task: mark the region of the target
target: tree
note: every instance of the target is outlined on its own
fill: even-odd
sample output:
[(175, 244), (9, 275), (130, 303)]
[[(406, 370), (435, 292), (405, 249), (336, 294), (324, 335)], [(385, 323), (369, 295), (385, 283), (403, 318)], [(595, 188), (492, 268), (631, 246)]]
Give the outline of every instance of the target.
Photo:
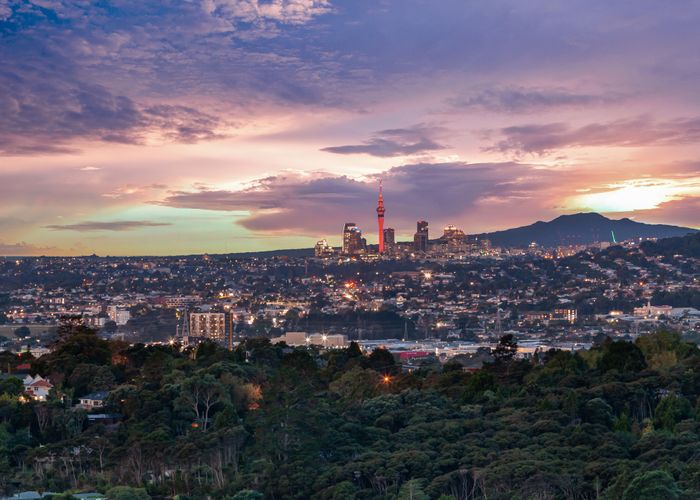
[(150, 500), (151, 496), (147, 494), (146, 490), (142, 488), (135, 488), (127, 486), (117, 486), (108, 490), (106, 494), (109, 500)]
[(39, 373), (50, 375), (54, 383), (60, 381), (64, 377), (69, 377), (77, 366), (81, 364), (102, 365), (107, 366), (111, 365), (112, 355), (109, 342), (97, 336), (95, 330), (85, 327), (82, 323), (68, 322), (63, 321), (58, 329), (59, 333), (58, 341), (54, 345), (53, 351), (49, 354), (43, 356), (32, 364)]
[(594, 398), (587, 402), (583, 407), (583, 416), (585, 421), (594, 424), (602, 425), (609, 428), (613, 423), (613, 408), (601, 398)]
[(109, 320), (104, 324), (103, 329), (106, 333), (111, 334), (116, 333), (118, 329), (118, 326), (116, 322), (112, 320)]
[(332, 382), (329, 386), (329, 390), (333, 393), (337, 394), (345, 402), (352, 405), (363, 403), (365, 400), (377, 395), (377, 387), (379, 383), (379, 377), (375, 371), (358, 367), (354, 367)]
[(191, 409), (194, 413), (198, 424), (206, 431), (209, 425), (209, 418), (212, 407), (225, 399), (225, 391), (221, 384), (210, 374), (195, 375), (186, 379), (181, 385), (180, 402)]
[(7, 394), (11, 396), (17, 396), (21, 394), (24, 390), (24, 386), (22, 380), (19, 378), (14, 376), (9, 378), (0, 379), (0, 394)]
[(403, 484), (400, 489), (398, 495), (397, 500), (429, 500), (429, 496), (425, 492), (423, 489), (423, 485), (424, 481), (417, 479), (411, 479)]
[(375, 348), (369, 356), (367, 361), (368, 367), (380, 373), (395, 373), (396, 364), (393, 356), (386, 348)]
[(264, 500), (264, 495), (258, 491), (247, 489), (237, 492), (230, 500)]
[(690, 418), (692, 414), (692, 407), (689, 401), (684, 397), (674, 394), (668, 394), (662, 398), (656, 407), (654, 423), (657, 428), (661, 428), (672, 431), (677, 423), (684, 419)]
[(616, 370), (623, 372), (636, 372), (645, 369), (647, 365), (643, 354), (639, 347), (634, 344), (623, 341), (606, 341), (603, 346), (604, 353), (600, 360), (600, 366), (603, 371)]
[(115, 378), (109, 366), (80, 363), (75, 368), (68, 379), (69, 385), (75, 389), (75, 396), (80, 396), (92, 392), (100, 390), (110, 390), (115, 384)]
[(94, 334), (95, 330), (85, 325), (82, 316), (62, 316), (59, 320), (59, 325), (56, 332), (57, 338), (57, 343), (63, 342), (76, 335)]
[(492, 354), (497, 364), (507, 363), (513, 360), (518, 350), (518, 344), (513, 334), (506, 334), (501, 337), (496, 347), (493, 351)]
[(14, 335), (19, 338), (23, 338), (27, 337), (31, 334), (31, 330), (26, 326), (20, 326), (13, 331)]
[(656, 500), (660, 499), (669, 500), (677, 500), (681, 493), (674, 479), (666, 471), (659, 470), (644, 473), (634, 478), (623, 493), (622, 500)]
[(640, 336), (635, 343), (642, 351), (649, 367), (656, 369), (667, 369), (677, 364), (679, 360), (684, 358), (697, 348), (683, 342), (679, 333), (672, 331), (661, 329), (651, 334)]

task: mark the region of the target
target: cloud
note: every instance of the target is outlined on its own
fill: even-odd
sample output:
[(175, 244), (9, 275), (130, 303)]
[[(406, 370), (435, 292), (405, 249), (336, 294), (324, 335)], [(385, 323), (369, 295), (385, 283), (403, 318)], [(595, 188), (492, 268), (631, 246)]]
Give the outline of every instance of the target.
[(461, 111), (467, 109), (475, 109), (510, 114), (529, 113), (564, 108), (576, 108), (606, 105), (620, 102), (625, 98), (618, 94), (602, 94), (573, 92), (564, 88), (497, 87), (448, 99), (447, 103), (451, 111)]
[(0, 21), (2, 21), (9, 18), (12, 14), (12, 9), (10, 5), (9, 4), (9, 0), (0, 0)]
[(207, 0), (202, 2), (205, 11), (212, 14), (235, 18), (248, 23), (259, 23), (266, 20), (273, 20), (281, 23), (296, 24), (303, 24), (315, 17), (332, 11), (329, 0)]
[[(174, 192), (158, 203), (171, 207), (240, 212), (246, 214), (237, 222), (248, 229), (260, 233), (317, 235), (336, 231), (346, 221), (355, 221), (372, 231), (376, 224), (375, 209), (379, 175), (360, 180), (328, 173), (318, 173), (311, 175), (288, 172), (257, 180), (247, 187), (238, 191), (202, 189)], [(530, 165), (510, 163), (469, 164), (463, 163), (419, 163), (392, 168), (380, 175), (384, 181), (387, 212), (387, 225), (411, 230), (417, 219), (423, 218), (440, 223), (462, 219), (481, 202), (489, 203), (497, 197), (502, 205), (497, 210), (518, 210), (524, 200), (530, 200), (533, 191), (543, 187), (550, 173)]]
[(73, 151), (70, 141), (86, 140), (135, 144), (146, 143), (148, 135), (155, 135), (159, 140), (188, 143), (220, 137), (217, 130), (222, 124), (219, 119), (187, 106), (162, 105), (140, 106), (127, 96), (113, 94), (103, 86), (82, 81), (69, 73), (59, 74), (50, 67), (30, 63), (0, 68), (0, 85), (3, 89), (0, 99), (0, 155), (22, 155), (42, 153), (60, 154)]
[(0, 255), (5, 256), (30, 256), (53, 255), (60, 253), (58, 248), (49, 246), (43, 247), (24, 242), (14, 243), (8, 243), (0, 242)]
[(651, 223), (670, 224), (700, 229), (700, 200), (700, 196), (694, 196), (681, 196), (676, 199), (661, 203), (655, 208), (637, 212), (633, 211), (626, 211), (610, 212), (610, 214), (616, 217), (626, 217)]
[(441, 127), (436, 127), (417, 125), (409, 128), (389, 129), (377, 132), (369, 139), (361, 144), (337, 146), (322, 148), (322, 151), (338, 154), (348, 155), (355, 154), (366, 154), (379, 157), (393, 157), (414, 155), (443, 149), (447, 147), (435, 141), (435, 136), (443, 134), (446, 130)]
[(97, 171), (101, 170), (101, 168), (93, 166), (85, 166), (78, 169), (81, 171), (90, 172)]
[(44, 228), (56, 231), (72, 231), (83, 232), (106, 231), (128, 231), (143, 228), (169, 226), (173, 224), (160, 222), (144, 221), (138, 221), (123, 220), (119, 221), (87, 221), (71, 224), (60, 225), (56, 224), (48, 225)]
[(499, 132), (502, 138), (486, 149), (489, 151), (508, 152), (519, 154), (527, 153), (544, 154), (555, 150), (573, 147), (604, 146), (625, 147), (664, 146), (694, 143), (700, 139), (700, 117), (679, 119), (657, 122), (646, 116), (629, 119), (624, 119), (606, 123), (595, 123), (573, 128), (564, 123), (530, 124), (502, 128)]

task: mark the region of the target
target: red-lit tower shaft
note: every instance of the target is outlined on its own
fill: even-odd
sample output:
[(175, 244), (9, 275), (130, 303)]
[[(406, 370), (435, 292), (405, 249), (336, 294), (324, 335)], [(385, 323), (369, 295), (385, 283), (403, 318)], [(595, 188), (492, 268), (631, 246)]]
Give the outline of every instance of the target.
[(382, 183), (380, 180), (380, 185), (379, 192), (377, 209), (378, 229), (379, 253), (384, 253), (384, 235), (383, 230), (385, 210), (382, 189)]

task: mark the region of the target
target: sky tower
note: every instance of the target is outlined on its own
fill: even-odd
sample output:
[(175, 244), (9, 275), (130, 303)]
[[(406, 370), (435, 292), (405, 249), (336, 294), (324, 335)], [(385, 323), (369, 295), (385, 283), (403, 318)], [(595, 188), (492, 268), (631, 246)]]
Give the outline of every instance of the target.
[(379, 251), (380, 255), (384, 253), (384, 230), (383, 232), (385, 210), (382, 189), (382, 180), (380, 179), (379, 191), (378, 200), (378, 204), (376, 209), (378, 222), (378, 231)]

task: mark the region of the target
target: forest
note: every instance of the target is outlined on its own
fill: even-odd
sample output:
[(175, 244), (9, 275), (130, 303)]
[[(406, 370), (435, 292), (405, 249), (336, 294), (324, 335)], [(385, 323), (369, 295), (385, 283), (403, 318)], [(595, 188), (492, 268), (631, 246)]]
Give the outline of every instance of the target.
[[(354, 342), (347, 348), (321, 353), (314, 349), (295, 349), (260, 338), (248, 339), (231, 352), (209, 342), (185, 350), (177, 345), (133, 345), (103, 340), (91, 330), (76, 323), (62, 325), (53, 352), (36, 359), (0, 352), (4, 372), (30, 361), (32, 373), (48, 377), (54, 386), (46, 402), (27, 401), (18, 378), (0, 378), (0, 494), (32, 489), (62, 492), (107, 491), (109, 498), (338, 499), (700, 499), (700, 350), (671, 331), (660, 331), (630, 342), (607, 340), (587, 352), (542, 351), (527, 359), (517, 357), (515, 339), (505, 336), (494, 350), (494, 362), (470, 373), (454, 362), (405, 373), (384, 348), (364, 354)], [(109, 391), (105, 406), (88, 412), (75, 406), (81, 397), (95, 391)], [(88, 417), (90, 413), (109, 415), (104, 424)]]

